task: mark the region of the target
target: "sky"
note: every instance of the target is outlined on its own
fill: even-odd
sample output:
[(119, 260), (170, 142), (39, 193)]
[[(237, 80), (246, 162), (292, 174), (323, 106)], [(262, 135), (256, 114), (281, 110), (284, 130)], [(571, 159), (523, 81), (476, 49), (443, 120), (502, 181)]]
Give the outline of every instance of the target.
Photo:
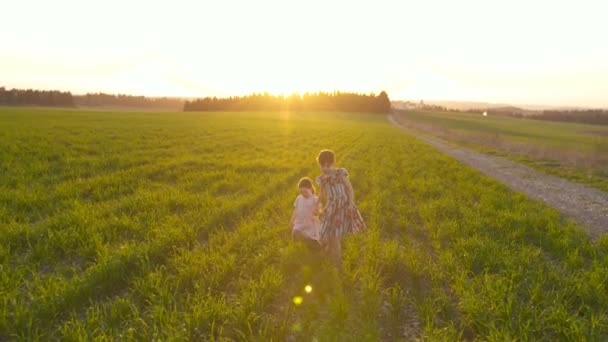
[(56, 0), (52, 1), (6, 0), (0, 7), (0, 86), (8, 87), (69, 90), (74, 93), (101, 92), (159, 96), (232, 96), (267, 91), (275, 94), (312, 91), (387, 92), (392, 100), (452, 100), (599, 107), (608, 107), (608, 2), (587, 0), (571, 1), (550, 0), (368, 1), (309, 0), (305, 1), (228, 0), (216, 1)]

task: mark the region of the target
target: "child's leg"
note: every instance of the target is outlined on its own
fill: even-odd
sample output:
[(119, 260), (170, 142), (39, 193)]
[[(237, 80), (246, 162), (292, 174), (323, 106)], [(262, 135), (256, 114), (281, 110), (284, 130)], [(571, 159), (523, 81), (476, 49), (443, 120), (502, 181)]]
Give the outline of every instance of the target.
[(335, 258), (337, 263), (340, 264), (341, 262), (342, 257), (341, 248), (341, 237), (337, 237), (336, 239), (335, 237), (334, 248)]
[(320, 240), (320, 244), (324, 252), (329, 254), (330, 252), (330, 240), (329, 238), (325, 238)]
[(340, 265), (341, 259), (341, 238), (339, 237), (332, 237), (329, 239), (328, 250), (329, 254), (332, 258), (336, 265)]
[(307, 237), (304, 242), (310, 250), (312, 250), (317, 251), (321, 249), (321, 247), (318, 241)]

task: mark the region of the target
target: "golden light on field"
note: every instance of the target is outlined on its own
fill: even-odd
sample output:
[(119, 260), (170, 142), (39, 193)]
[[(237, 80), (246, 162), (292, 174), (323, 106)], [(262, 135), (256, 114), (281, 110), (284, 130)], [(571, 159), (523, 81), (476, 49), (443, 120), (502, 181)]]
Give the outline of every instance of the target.
[(98, 91), (149, 95), (192, 96), (226, 96), (268, 91), (275, 94), (298, 92), (339, 90), (363, 92), (386, 90), (393, 99), (442, 99), (590, 105), (608, 105), (608, 45), (604, 44), (608, 23), (604, 18), (608, 5), (601, 1), (492, 1), (476, 0), (454, 1), (289, 1), (232, 1), (210, 2), (187, 0), (170, 2), (120, 1), (89, 2), (62, 0), (50, 2), (25, 0), (6, 2), (0, 27), (4, 33), (0, 65), (3, 85), (10, 87), (63, 89), (78, 93)]

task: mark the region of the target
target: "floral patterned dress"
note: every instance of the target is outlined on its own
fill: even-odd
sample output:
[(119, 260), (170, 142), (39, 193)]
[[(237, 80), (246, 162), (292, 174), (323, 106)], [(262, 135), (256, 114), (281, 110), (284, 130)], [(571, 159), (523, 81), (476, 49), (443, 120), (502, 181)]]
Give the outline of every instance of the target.
[(354, 233), (363, 230), (366, 226), (359, 211), (356, 207), (354, 203), (349, 203), (348, 199), (350, 194), (347, 192), (350, 190), (346, 185), (346, 180), (348, 176), (347, 170), (343, 168), (333, 169), (331, 173), (321, 175), (316, 178), (316, 182), (324, 191), (326, 195), (327, 201), (321, 221), (320, 234), (320, 239), (324, 240), (330, 237), (340, 237), (348, 233)]

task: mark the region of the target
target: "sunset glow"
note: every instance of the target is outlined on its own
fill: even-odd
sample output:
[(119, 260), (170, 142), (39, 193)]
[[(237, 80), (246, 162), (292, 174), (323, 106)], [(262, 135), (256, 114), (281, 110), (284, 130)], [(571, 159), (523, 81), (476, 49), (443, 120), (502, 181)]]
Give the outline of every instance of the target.
[(608, 106), (608, 46), (605, 42), (608, 24), (605, 18), (608, 6), (600, 1), (372, 1), (220, 1), (195, 1), (149, 2), (139, 1), (26, 1), (4, 3), (0, 28), (4, 33), (0, 56), (0, 86), (13, 87), (69, 90), (75, 93), (96, 92), (126, 93), (159, 96), (226, 96), (268, 91), (274, 94), (325, 90), (368, 92), (386, 90), (393, 99), (435, 99), (592, 106)]

